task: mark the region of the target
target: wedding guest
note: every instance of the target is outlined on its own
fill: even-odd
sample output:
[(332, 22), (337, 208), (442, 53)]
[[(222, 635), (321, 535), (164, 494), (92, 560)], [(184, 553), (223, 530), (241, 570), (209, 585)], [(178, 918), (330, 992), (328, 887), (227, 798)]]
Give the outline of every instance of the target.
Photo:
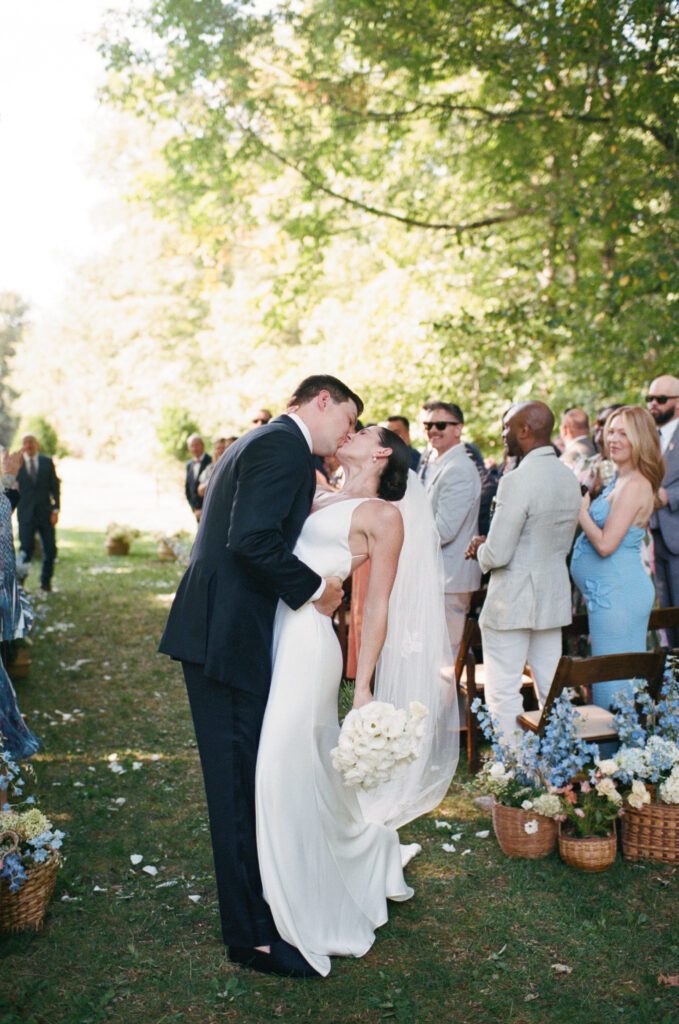
[(384, 424), (387, 428), (391, 430), (399, 436), (409, 448), (410, 456), (410, 467), (413, 471), (417, 471), (421, 456), (419, 451), (412, 446), (410, 434), (410, 423), (408, 418), (401, 414), (393, 414), (388, 417)]
[(22, 438), (23, 459), (17, 473), (17, 482), (19, 490), (19, 499), (17, 511), (21, 557), (24, 564), (30, 563), (34, 554), (36, 532), (40, 537), (42, 548), (42, 562), (40, 588), (45, 593), (51, 591), (56, 551), (56, 541), (55, 528), (58, 521), (60, 500), (60, 482), (57, 476), (53, 460), (40, 452), (37, 438), (30, 433)]
[(251, 422), (252, 427), (256, 427), (268, 424), (272, 418), (272, 412), (264, 407), (254, 412)]
[[(648, 411), (638, 406), (625, 406), (610, 415), (604, 430), (604, 450), (616, 467), (616, 476), (592, 503), (588, 494), (583, 498), (579, 521), (582, 531), (576, 542), (571, 561), (571, 573), (586, 602), (593, 655), (645, 651), (649, 616), (655, 600), (655, 588), (641, 561), (641, 545), (663, 478), (664, 467), (654, 421)], [(620, 690), (632, 691), (632, 682), (613, 681), (593, 685), (593, 703), (609, 708), (612, 697)]]
[[(655, 578), (660, 607), (679, 606), (679, 378), (669, 375), (664, 375), (655, 379), (650, 386), (647, 398), (648, 409), (658, 431), (661, 449), (665, 463), (665, 472), (658, 493), (659, 507), (650, 520), (655, 556)], [(679, 647), (679, 629), (667, 630), (669, 644), (672, 648)]]
[(571, 622), (571, 590), (566, 561), (574, 536), (581, 500), (580, 488), (572, 472), (559, 461), (550, 440), (555, 418), (548, 406), (538, 400), (514, 405), (503, 415), (503, 439), (508, 456), (520, 459), (516, 468), (502, 476), (496, 496), (496, 506), (488, 535), (473, 538), (465, 557), (478, 560), (481, 571), (492, 573), (480, 619), (486, 680), (486, 702), (508, 744), (517, 743), (518, 732), (516, 717), (522, 712), (521, 679), (526, 664), (530, 664), (541, 704), (546, 699), (561, 653), (561, 627)]
[(454, 660), (457, 656), (472, 593), (479, 587), (481, 575), (478, 565), (474, 561), (465, 560), (465, 552), (477, 531), (481, 496), (481, 481), (477, 469), (469, 458), (462, 442), (463, 416), (459, 407), (451, 403), (440, 403), (429, 410), (430, 418), (422, 423), (437, 458), (431, 462), (424, 484), (430, 501), (441, 540), (445, 579), (444, 585), (446, 618)]
[(199, 496), (203, 498), (206, 492), (209, 481), (220, 458), (231, 444), (238, 439), (234, 436), (226, 438), (222, 437), (215, 439), (213, 446), (213, 454), (212, 461), (202, 471), (199, 476), (197, 490)]
[(203, 502), (203, 496), (198, 493), (199, 479), (201, 474), (213, 460), (206, 451), (203, 439), (199, 434), (193, 433), (187, 439), (187, 446), (191, 454), (191, 459), (186, 463), (185, 494), (188, 502), (197, 521), (200, 521)]
[(562, 462), (570, 468), (574, 467), (577, 462), (583, 458), (590, 457), (595, 454), (594, 444), (589, 435), (590, 428), (588, 414), (581, 408), (572, 408), (563, 413), (560, 429), (560, 434), (564, 447), (560, 457)]
[(621, 403), (614, 403), (603, 408), (597, 413), (593, 435), (593, 440), (596, 451), (592, 457), (585, 457), (578, 461), (574, 469), (579, 482), (587, 487), (592, 498), (596, 498), (610, 482), (615, 474), (615, 464), (605, 456), (603, 449), (604, 428), (607, 420), (611, 413), (623, 407)]
[[(2, 656), (0, 663), (0, 744), (15, 758), (28, 757), (39, 748), (39, 741), (27, 727), (19, 709), (15, 692), (5, 668), (7, 647), (11, 641), (25, 637), (32, 623), (32, 613), (29, 603), (19, 589), (16, 578), (14, 544), (11, 520), (12, 512), (19, 502), (19, 494), (16, 480), (22, 461), (22, 451), (11, 454), (3, 453), (2, 462), (3, 486), (0, 492), (0, 649)], [(4, 802), (3, 791), (0, 787), (0, 809)]]

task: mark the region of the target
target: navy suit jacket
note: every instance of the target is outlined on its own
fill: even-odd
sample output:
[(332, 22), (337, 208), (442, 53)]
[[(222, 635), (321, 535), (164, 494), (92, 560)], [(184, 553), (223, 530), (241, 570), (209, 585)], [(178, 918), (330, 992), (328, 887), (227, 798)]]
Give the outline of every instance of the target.
[(311, 507), (315, 490), (315, 476), (311, 452), (299, 428), (288, 416), (282, 416), (240, 438), (229, 447), (216, 466), (206, 496), (200, 523), (187, 570), (179, 586), (160, 645), (160, 651), (176, 659), (201, 665), (206, 676), (265, 696), (270, 688), (273, 623), (279, 597), (294, 610), (310, 599), (320, 585), (322, 578), (291, 553)]
[(51, 512), (59, 510), (60, 494), (60, 482), (57, 476), (53, 461), (50, 457), (38, 453), (38, 467), (35, 481), (30, 477), (25, 462), (21, 465), (17, 474), (17, 482), (19, 489), (19, 501), (17, 511), (18, 523), (29, 525), (33, 522), (42, 525), (49, 525)]
[(194, 462), (190, 459), (186, 464), (185, 493), (190, 506), (193, 510), (202, 509), (203, 503), (203, 496), (199, 495), (197, 491), (200, 475), (207, 466), (212, 463), (212, 458), (207, 452), (201, 457), (198, 475), (196, 476), (193, 469)]

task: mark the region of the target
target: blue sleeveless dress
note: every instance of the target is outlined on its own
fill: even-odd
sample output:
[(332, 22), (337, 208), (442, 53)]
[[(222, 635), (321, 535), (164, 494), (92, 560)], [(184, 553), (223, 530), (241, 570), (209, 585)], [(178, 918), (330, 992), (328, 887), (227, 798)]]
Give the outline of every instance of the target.
[[(593, 656), (619, 653), (642, 652), (647, 649), (648, 620), (655, 600), (655, 588), (641, 561), (641, 546), (645, 533), (643, 528), (631, 525), (615, 552), (605, 557), (600, 556), (583, 532), (576, 540), (571, 561), (571, 575), (584, 597), (587, 605), (592, 651)], [(621, 691), (632, 693), (632, 682), (616, 680), (593, 685), (593, 702), (599, 706), (609, 707), (612, 696)], [(607, 499), (617, 481), (615, 477), (592, 503), (589, 511), (594, 522), (602, 529), (610, 511), (610, 505)]]

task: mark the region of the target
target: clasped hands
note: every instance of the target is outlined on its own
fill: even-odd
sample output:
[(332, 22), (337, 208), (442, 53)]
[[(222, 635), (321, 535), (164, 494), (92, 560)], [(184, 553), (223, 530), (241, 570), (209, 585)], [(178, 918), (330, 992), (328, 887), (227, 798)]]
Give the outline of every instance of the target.
[(332, 616), (341, 603), (343, 598), (343, 584), (341, 578), (334, 576), (325, 579), (325, 588), (319, 599), (313, 602), (314, 607), (320, 614)]
[(473, 537), (464, 554), (465, 559), (476, 559), (478, 549), (487, 539), (485, 535), (478, 535)]

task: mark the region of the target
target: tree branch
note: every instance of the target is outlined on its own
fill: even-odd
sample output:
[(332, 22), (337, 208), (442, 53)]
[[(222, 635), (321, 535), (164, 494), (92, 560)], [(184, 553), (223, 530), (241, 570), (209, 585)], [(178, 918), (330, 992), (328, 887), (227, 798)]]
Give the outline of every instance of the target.
[(380, 218), (390, 219), (407, 226), (439, 231), (447, 231), (459, 234), (499, 224), (513, 221), (536, 213), (538, 208), (530, 207), (519, 208), (465, 223), (437, 222), (425, 221), (376, 207), (345, 195), (336, 191), (314, 177), (301, 166), (272, 147), (250, 128), (240, 125), (241, 130), (254, 140), (261, 149), (285, 166), (296, 172), (316, 190), (347, 205)]

